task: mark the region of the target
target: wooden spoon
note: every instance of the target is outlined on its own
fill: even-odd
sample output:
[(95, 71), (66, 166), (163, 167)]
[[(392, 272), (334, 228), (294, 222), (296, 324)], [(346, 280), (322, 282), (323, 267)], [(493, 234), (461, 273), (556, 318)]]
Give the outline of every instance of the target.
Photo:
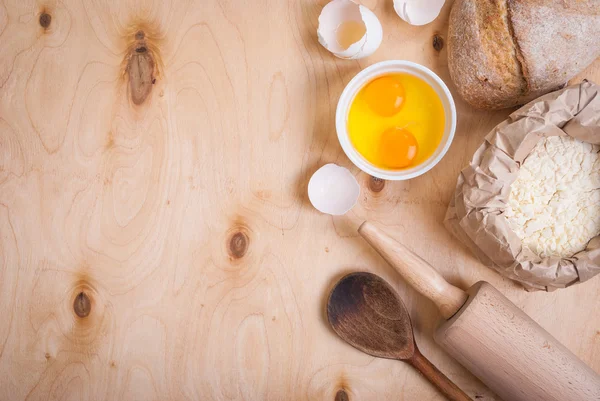
[(359, 350), (376, 357), (401, 360), (413, 366), (443, 393), (451, 401), (473, 401), (420, 353), (415, 342), (410, 317), (403, 302), (390, 285), (377, 275), (364, 272), (348, 274), (338, 282), (330, 294), (327, 306), (327, 313), (329, 322), (335, 332), (344, 340)]

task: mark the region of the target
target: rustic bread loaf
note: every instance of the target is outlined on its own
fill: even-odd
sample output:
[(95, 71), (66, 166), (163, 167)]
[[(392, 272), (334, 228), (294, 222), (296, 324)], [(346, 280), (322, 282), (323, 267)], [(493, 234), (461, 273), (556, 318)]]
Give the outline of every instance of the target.
[(448, 38), (448, 58), (450, 74), (462, 97), (474, 107), (489, 109), (500, 109), (525, 103), (560, 87), (600, 56), (600, 0), (456, 0), (451, 11)]

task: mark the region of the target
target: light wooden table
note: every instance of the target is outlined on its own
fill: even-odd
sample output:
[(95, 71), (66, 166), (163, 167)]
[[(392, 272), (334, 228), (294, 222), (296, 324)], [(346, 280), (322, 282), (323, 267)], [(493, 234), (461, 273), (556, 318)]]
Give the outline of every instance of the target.
[[(479, 264), (441, 225), (459, 170), (470, 158), (486, 133), (510, 113), (474, 111), (457, 98), (459, 122), (456, 138), (448, 154), (432, 172), (408, 182), (377, 182), (352, 167), (337, 142), (334, 125), (335, 104), (345, 84), (362, 68), (384, 59), (406, 59), (424, 64), (439, 74), (455, 93), (448, 74), (445, 49), (436, 52), (431, 43), (435, 33), (445, 39), (448, 3), (437, 21), (425, 27), (409, 27), (394, 14), (391, 1), (363, 1), (382, 19), (384, 43), (372, 57), (358, 61), (337, 60), (317, 44), (317, 18), (325, 1), (74, 1), (5, 0), (0, 6), (0, 332), (0, 400), (442, 400), (442, 396), (404, 363), (371, 358), (346, 345), (329, 330), (324, 314), (325, 295), (335, 280), (349, 271), (366, 270), (380, 274), (397, 288), (408, 306), (415, 325), (417, 342), (424, 353), (476, 400), (495, 400), (489, 391), (434, 344), (431, 335), (439, 316), (432, 303), (412, 291), (356, 234), (357, 223), (365, 219), (387, 226), (387, 230), (438, 268), (448, 280), (465, 287), (481, 279), (490, 281), (594, 369), (600, 372), (600, 279), (553, 293), (528, 293)], [(317, 213), (306, 199), (307, 180), (318, 167), (330, 161), (349, 167), (363, 187), (359, 203), (347, 217), (334, 218)], [(132, 103), (124, 70), (138, 29), (144, 30), (148, 51), (158, 60), (159, 75), (139, 107)], [(581, 76), (600, 79), (598, 63)]]

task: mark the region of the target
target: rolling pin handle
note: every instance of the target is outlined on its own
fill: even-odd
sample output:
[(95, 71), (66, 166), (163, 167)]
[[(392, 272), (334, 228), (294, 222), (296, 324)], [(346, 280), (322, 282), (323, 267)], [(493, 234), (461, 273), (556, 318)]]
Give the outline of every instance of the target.
[(427, 262), (369, 222), (364, 221), (358, 230), (361, 235), (389, 264), (395, 268), (398, 272), (414, 289), (434, 302), (445, 319), (452, 317), (466, 302), (468, 295), (462, 290), (450, 284)]

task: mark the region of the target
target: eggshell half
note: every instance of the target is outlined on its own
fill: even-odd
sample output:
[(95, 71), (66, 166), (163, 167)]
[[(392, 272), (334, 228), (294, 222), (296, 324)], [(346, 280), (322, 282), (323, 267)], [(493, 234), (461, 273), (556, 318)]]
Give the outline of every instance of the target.
[[(336, 56), (343, 59), (357, 59), (369, 56), (377, 50), (381, 43), (383, 36), (383, 30), (380, 22), (374, 13), (369, 9), (350, 0), (334, 0), (324, 6), (319, 17), (319, 24), (317, 32), (320, 44)], [(365, 27), (365, 34), (356, 42), (352, 44), (347, 48), (343, 48), (338, 42), (337, 37), (337, 30), (340, 25), (348, 21), (353, 21), (362, 22)]]
[(309, 200), (316, 209), (323, 213), (334, 215), (342, 215), (349, 211), (356, 203), (360, 194), (360, 187), (356, 179), (348, 169), (339, 166), (335, 164), (326, 164), (314, 173), (309, 182), (308, 187), (308, 192)]
[(394, 0), (394, 8), (396, 12), (402, 19), (410, 24), (419, 26), (429, 24), (437, 18), (446, 0)]

